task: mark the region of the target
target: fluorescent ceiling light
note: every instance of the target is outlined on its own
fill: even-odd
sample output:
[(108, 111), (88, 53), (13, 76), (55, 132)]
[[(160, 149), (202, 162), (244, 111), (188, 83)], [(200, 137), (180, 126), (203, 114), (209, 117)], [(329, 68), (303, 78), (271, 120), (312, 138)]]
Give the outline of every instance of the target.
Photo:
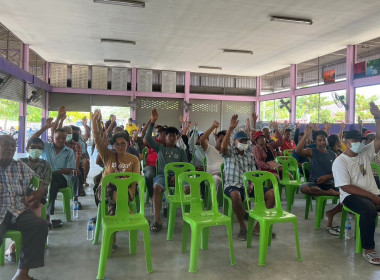
[(199, 66), (200, 69), (209, 69), (218, 70), (222, 70), (222, 67), (208, 66)]
[(104, 59), (104, 62), (108, 63), (112, 62), (110, 63), (128, 63), (129, 65), (130, 61), (124, 60), (120, 60), (108, 59)]
[(122, 5), (134, 7), (145, 8), (145, 2), (136, 0), (94, 0), (95, 3), (110, 4), (118, 5)]
[(101, 42), (114, 43), (122, 43), (127, 44), (136, 45), (136, 42), (134, 41), (125, 40), (117, 39), (111, 39), (101, 38)]
[(289, 17), (275, 16), (271, 16), (270, 19), (272, 21), (284, 22), (293, 23), (299, 23), (303, 24), (312, 25), (313, 21), (309, 19), (293, 18)]
[(253, 52), (253, 51), (248, 50), (244, 50), (228, 49), (223, 49), (223, 52), (226, 53), (236, 53), (247, 54), (251, 54), (252, 56)]

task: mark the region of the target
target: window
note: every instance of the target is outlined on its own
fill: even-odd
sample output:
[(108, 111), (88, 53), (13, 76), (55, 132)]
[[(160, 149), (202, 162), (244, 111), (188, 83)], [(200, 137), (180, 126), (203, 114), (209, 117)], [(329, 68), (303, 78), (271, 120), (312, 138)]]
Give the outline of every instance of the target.
[(380, 96), (378, 92), (380, 91), (380, 85), (374, 85), (376, 86), (371, 86), (356, 88), (355, 93), (355, 121), (360, 116), (364, 123), (373, 123), (375, 122), (373, 117), (369, 109), (369, 103), (373, 101), (376, 105), (380, 105)]
[(275, 112), (274, 100), (269, 100), (271, 101), (266, 101), (260, 102), (260, 120), (263, 121), (270, 121), (274, 120)]

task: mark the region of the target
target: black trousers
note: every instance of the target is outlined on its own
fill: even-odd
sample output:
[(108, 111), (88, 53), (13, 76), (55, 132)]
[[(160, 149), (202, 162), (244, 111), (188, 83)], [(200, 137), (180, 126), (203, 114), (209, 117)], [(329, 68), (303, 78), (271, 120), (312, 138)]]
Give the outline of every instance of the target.
[(369, 250), (374, 249), (375, 247), (374, 235), (375, 231), (375, 220), (378, 212), (376, 207), (372, 201), (366, 197), (354, 195), (349, 195), (344, 199), (343, 204), (356, 213), (360, 214), (360, 220), (359, 224), (361, 237), (362, 248)]
[(51, 187), (50, 185), (49, 196), (49, 205), (47, 211), (48, 214), (53, 215), (54, 215), (54, 210), (55, 202), (59, 188), (65, 188), (67, 187), (67, 183), (66, 179), (63, 175), (56, 172), (53, 172), (52, 174)]
[(8, 212), (7, 213), (3, 221), (0, 225), (0, 246), (2, 243), (4, 234), (8, 230), (16, 230), (21, 231), (23, 238), (23, 245), (20, 257), (19, 266), (18, 264), (19, 269), (30, 269), (44, 266), (44, 258), (45, 244), (48, 233), (48, 226), (46, 220), (43, 219), (35, 215), (31, 210), (27, 209), (23, 213), (19, 215), (14, 223), (11, 223), (12, 218), (12, 214)]

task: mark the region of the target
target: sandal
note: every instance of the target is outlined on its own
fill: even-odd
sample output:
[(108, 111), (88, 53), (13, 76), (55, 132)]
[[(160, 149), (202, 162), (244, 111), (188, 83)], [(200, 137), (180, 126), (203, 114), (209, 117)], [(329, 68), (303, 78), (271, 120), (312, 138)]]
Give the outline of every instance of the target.
[(380, 261), (375, 261), (373, 260), (378, 259), (380, 260), (380, 256), (378, 256), (376, 252), (373, 252), (365, 254), (363, 250), (363, 253), (362, 254), (365, 259), (366, 260), (370, 263), (376, 265), (380, 265)]
[(247, 230), (240, 230), (237, 237), (239, 240), (243, 241), (247, 240)]
[(9, 254), (5, 254), (5, 259), (7, 259), (7, 261), (11, 263), (15, 263), (16, 261), (16, 255), (15, 253), (11, 253)]
[[(253, 235), (256, 236), (260, 236), (260, 232), (253, 231)], [(272, 232), (272, 238), (276, 238), (276, 233)]]
[(158, 223), (159, 222), (155, 222), (150, 226), (150, 230), (154, 232), (158, 232), (162, 230), (162, 224)]
[(340, 227), (338, 226), (334, 226), (336, 227), (326, 227), (326, 231), (327, 231), (331, 234), (335, 236), (341, 235), (340, 234)]

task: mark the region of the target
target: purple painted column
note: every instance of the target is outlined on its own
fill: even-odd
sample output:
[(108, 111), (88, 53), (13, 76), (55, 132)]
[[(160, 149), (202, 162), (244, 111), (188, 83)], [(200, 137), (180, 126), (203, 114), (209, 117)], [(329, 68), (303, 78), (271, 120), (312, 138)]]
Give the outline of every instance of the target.
[[(185, 72), (185, 94), (184, 101), (188, 103), (189, 103), (190, 99), (190, 92), (191, 76), (189, 71)], [(185, 108), (183, 112), (183, 117), (184, 119), (188, 118), (189, 120), (190, 116), (189, 112), (186, 112)]]
[(347, 46), (346, 69), (346, 97), (347, 103), (349, 106), (349, 108), (346, 113), (346, 121), (351, 124), (355, 123), (355, 89), (353, 85), (353, 71), (355, 62), (356, 52), (356, 47), (352, 45), (348, 45), (350, 46)]
[(297, 66), (296, 64), (292, 64), (290, 70), (290, 103), (291, 107), (290, 118), (290, 123), (295, 123), (296, 121), (296, 99), (295, 92), (297, 85)]
[[(131, 101), (134, 101), (136, 97), (137, 81), (137, 70), (136, 68), (132, 68), (132, 84), (131, 86), (132, 90)], [(137, 108), (133, 109), (131, 107), (131, 117), (134, 121), (136, 118), (136, 112)]]
[(257, 76), (259, 77), (256, 77), (256, 96), (257, 98), (256, 103), (256, 107), (255, 111), (258, 116), (257, 122), (258, 121), (260, 121), (260, 103), (261, 87), (261, 76)]
[[(25, 82), (24, 93), (24, 102), (20, 103), (19, 104), (19, 119), (18, 140), (18, 145), (17, 152), (20, 153), (25, 153), (26, 129), (27, 105), (28, 91), (28, 83)], [(29, 71), (29, 46), (28, 44), (24, 44), (23, 49), (23, 70), (28, 71)]]

